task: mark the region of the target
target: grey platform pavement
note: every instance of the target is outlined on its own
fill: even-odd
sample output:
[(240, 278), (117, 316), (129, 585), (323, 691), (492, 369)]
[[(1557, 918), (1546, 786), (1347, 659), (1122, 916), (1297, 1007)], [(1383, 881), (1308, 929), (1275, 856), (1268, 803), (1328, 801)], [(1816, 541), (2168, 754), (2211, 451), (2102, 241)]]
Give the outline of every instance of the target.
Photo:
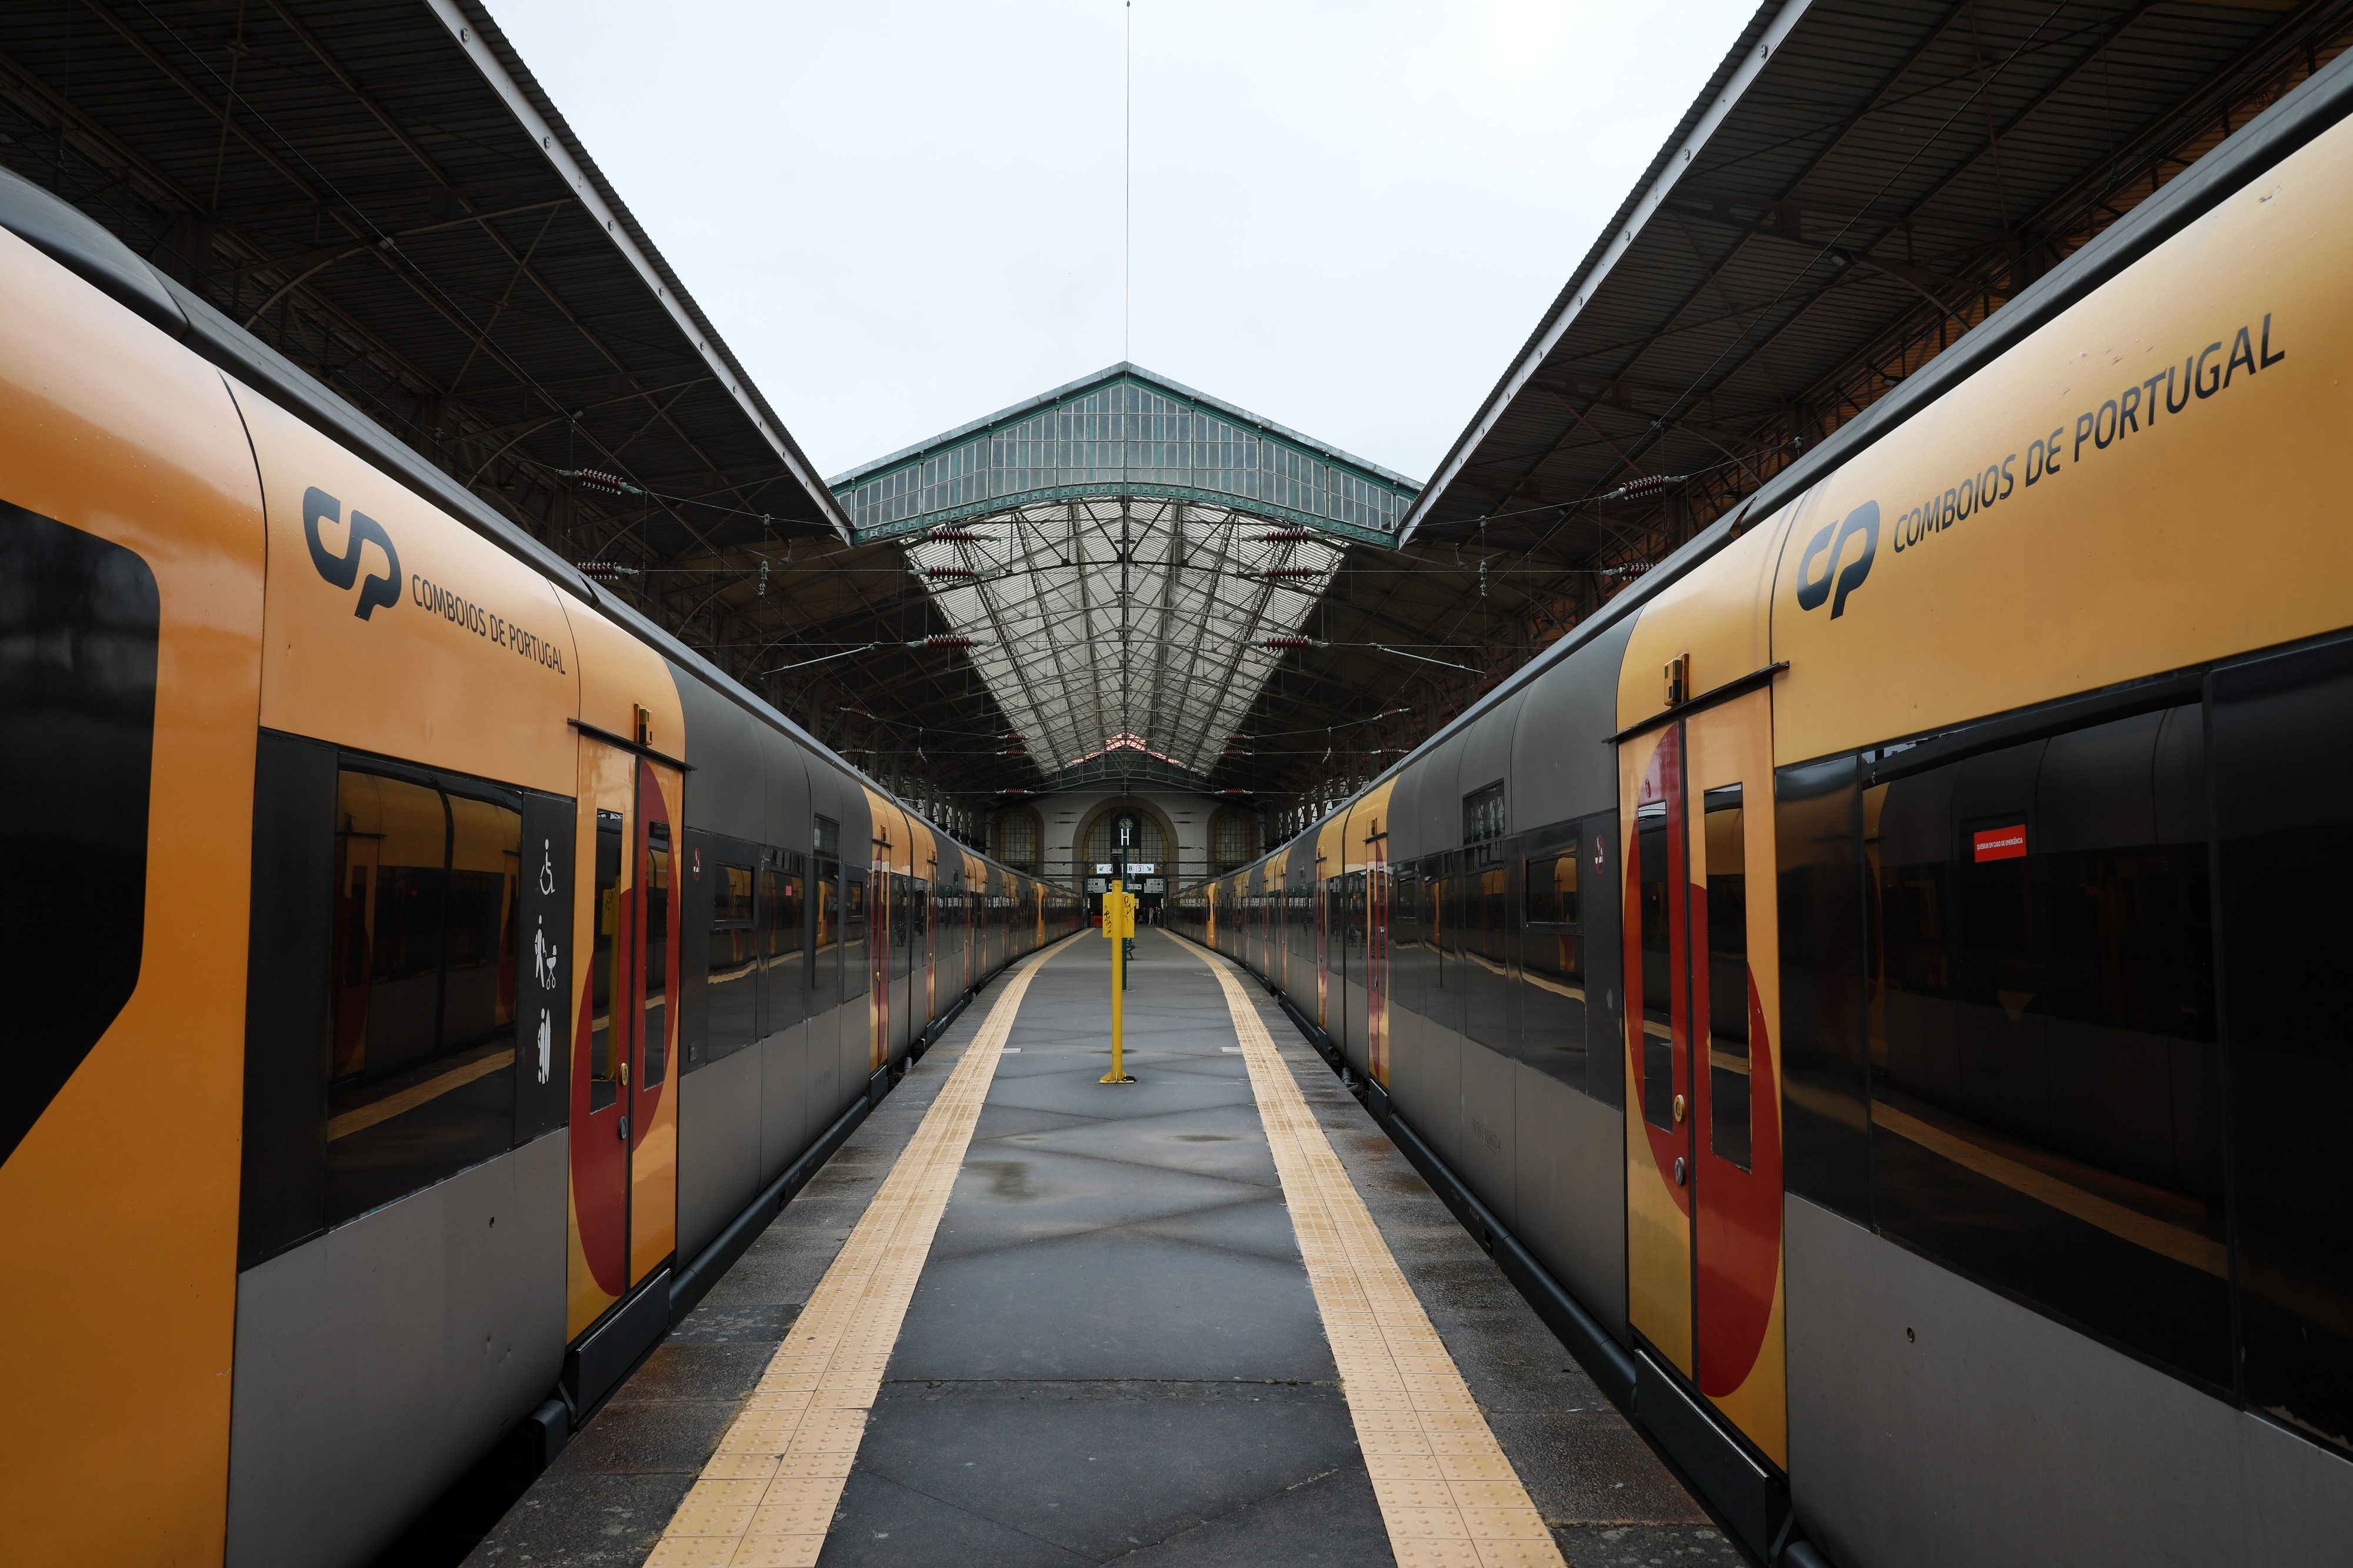
[[(1227, 998), (1206, 955), (1160, 931), (1140, 933), (1127, 1002), (1129, 1087), (1097, 1083), (1108, 1062), (1109, 942), (1083, 935), (1045, 959), (1020, 1004), (892, 1353), (819, 1559), (832, 1564), (1079, 1564), (1128, 1557), (1153, 1565), (1388, 1563), (1419, 1556), (1394, 1549), (1293, 1231)], [(1742, 1559), (1268, 998), (1246, 982), (1262, 1024), (1563, 1555), (1575, 1564), (1736, 1563)], [(989, 1012), (992, 984), (467, 1560), (483, 1565), (643, 1563)]]

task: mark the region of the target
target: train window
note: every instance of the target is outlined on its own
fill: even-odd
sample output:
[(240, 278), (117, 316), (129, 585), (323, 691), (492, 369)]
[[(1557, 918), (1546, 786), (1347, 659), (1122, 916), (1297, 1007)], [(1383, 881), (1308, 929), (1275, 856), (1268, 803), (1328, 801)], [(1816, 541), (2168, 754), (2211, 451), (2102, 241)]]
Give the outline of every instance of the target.
[(1656, 801), (1637, 807), (1636, 849), (1639, 875), (1640, 958), (1643, 985), (1640, 1018), (1643, 1116), (1651, 1124), (1668, 1129), (1673, 1128), (1672, 1005), (1669, 843), (1665, 802)]
[(1465, 845), (1474, 845), (1502, 837), (1504, 829), (1504, 802), (1503, 783), (1499, 781), (1462, 797), (1462, 838)]
[[(1394, 873), (1389, 903), (1389, 1000), (1392, 1010), (1423, 1012), (1422, 969), (1425, 954), (1423, 937), (1423, 886), (1419, 866), (1409, 862)], [(1284, 916), (1289, 917), (1288, 905), (1296, 901), (1286, 890)], [(1286, 931), (1289, 945), (1295, 951), (1295, 940)]]
[[(2216, 670), (2211, 679), (2217, 889), (2230, 1039), (2232, 1196), (2243, 1397), (2247, 1405), (2344, 1455), (2353, 1447), (2353, 1252), (2343, 1116), (2353, 1097), (2353, 1048), (2348, 1048), (2341, 965), (2353, 943), (2353, 915), (2337, 873), (2353, 860), (2353, 805), (2334, 784), (2353, 773), (2353, 640), (2338, 639)], [(2160, 837), (2169, 818), (2204, 820), (2206, 802), (2186, 787), (2158, 798)], [(2175, 730), (2169, 723), (2158, 747), (2160, 780)], [(2198, 743), (2195, 728), (2184, 726), (2177, 742), (2185, 750)]]
[(1742, 786), (1736, 784), (1705, 791), (1703, 797), (1708, 1013), (1708, 1118), (1712, 1152), (1746, 1171), (1752, 1163), (1749, 981), (1747, 969), (1746, 893)]
[(365, 928), (345, 939), (363, 945), (367, 958), (358, 968), (359, 986), (339, 997), (335, 1080), (386, 1076), (432, 1054), (438, 1020), (448, 821), (439, 792), (428, 785), (345, 770), (339, 780), (339, 834), (358, 875), (351, 886), (373, 873), (375, 895)]
[(754, 925), (756, 897), (754, 871), (750, 867), (722, 863), (713, 889), (713, 929), (740, 929)]
[(620, 1045), (617, 1044), (614, 1016), (614, 998), (627, 993), (618, 971), (624, 955), (620, 928), (621, 881), (624, 819), (619, 813), (599, 809), (596, 814), (596, 846), (589, 1056), (590, 1110), (600, 1110), (614, 1103), (617, 1091)]
[(841, 1002), (840, 880), (839, 861), (818, 858), (812, 863), (811, 886), (814, 922), (814, 945), (811, 955), (812, 1014), (822, 1014)]
[[(0, 1161), (15, 1150), (130, 1000), (141, 976), (148, 866), (151, 786), (176, 787), (153, 766), (161, 598), (153, 574), (138, 553), (58, 521), (0, 501), (0, 711), (5, 714), (5, 746), (0, 746), (0, 838), (16, 889), (0, 921), (0, 989), (7, 995), (6, 1095), (0, 1106)], [(250, 1033), (285, 1003), (281, 993), (246, 1021)], [(315, 1055), (315, 1038), (280, 1038), (288, 1050)], [(258, 912), (254, 933), (265, 944), (274, 934)], [(308, 910), (302, 923), (317, 931), (317, 914)], [(313, 866), (310, 889), (323, 890)]]
[(1846, 756), (1781, 769), (1776, 774), (1773, 809), (1780, 988), (1784, 1177), (1789, 1190), (1860, 1223), (1871, 1223), (1870, 1136), (1866, 1099), (1866, 989), (1875, 1007), (1882, 988), (1864, 984), (1871, 973), (1865, 894), (1877, 884), (1864, 875), (1860, 758)]
[(813, 824), (813, 852), (821, 858), (837, 859), (840, 853), (840, 830), (839, 822), (823, 816), (816, 816)]
[(1624, 903), (1618, 867), (1619, 827), (1615, 811), (1587, 818), (1581, 826), (1586, 857), (1582, 872), (1596, 896), (1580, 903), (1577, 930), (1585, 991), (1584, 1011), (1588, 1046), (1585, 1059), (1585, 1091), (1607, 1105), (1622, 1108), (1625, 1096), (1625, 1058), (1620, 985), (1626, 975), (1620, 937)]
[(1463, 1028), (1466, 980), (1461, 931), (1464, 916), (1463, 878), (1453, 873), (1456, 856), (1439, 856), (1426, 863), (1427, 888), (1426, 905), (1430, 920), (1429, 984), (1425, 995), (1427, 1016), (1440, 1026), (1459, 1032)]
[(1465, 876), (1465, 1035), (1477, 1042), (1507, 1056), (1519, 1055), (1509, 962), (1513, 913), (1517, 905), (1512, 887), (1513, 867), (1508, 864), (1492, 865)]
[(1575, 926), (1578, 918), (1577, 871), (1579, 858), (1574, 843), (1557, 851), (1530, 858), (1525, 862), (1524, 891), (1525, 922), (1532, 926)]
[(647, 878), (643, 903), (643, 933), (640, 944), (644, 973), (643, 1082), (649, 1086), (665, 1081), (668, 1052), (668, 993), (671, 886), (671, 856), (668, 823), (653, 822), (648, 825)]
[(864, 875), (852, 872), (843, 880), (839, 918), (842, 1001), (864, 999), (870, 990), (872, 978), (869, 964), (868, 942), (868, 886)]
[(328, 1038), (330, 1074), (326, 1130), (326, 1224), (351, 1218), (509, 1148), (513, 1138), (522, 826), (520, 805), (452, 794), (417, 779), (345, 767), (338, 774)]
[(2202, 712), (2192, 707), (2135, 716), (1995, 752), (1873, 787), (1864, 799), (1865, 853), (1877, 893), (1879, 991), (1870, 1011), (1873, 1212), (1883, 1228), (2154, 1361), (2220, 1388), (2232, 1384), (2209, 873), (2203, 823), (2177, 813), (2160, 827), (2159, 799), (2181, 795), (2203, 772)]
[(1586, 955), (1578, 919), (1578, 850), (1575, 825), (1570, 825), (1566, 844), (1525, 858), (1523, 867), (1524, 922), (1520, 939), (1521, 1011), (1524, 1058), (1530, 1066), (1576, 1088), (1587, 1089), (1588, 1019)]
[(757, 881), (754, 867), (722, 862), (713, 867), (712, 911), (705, 961), (704, 1061), (715, 1061), (753, 1044), (758, 1037), (756, 986), (760, 972)]
[(442, 1049), (474, 1049), (498, 1041), (512, 1046), (518, 980), (517, 950), (521, 879), (521, 812), (504, 805), (452, 795), (446, 798), (451, 819), (448, 944), (442, 1007)]
[(772, 851), (774, 864), (761, 871), (762, 962), (765, 978), (764, 982), (763, 1026), (769, 1035), (803, 1019), (807, 1008), (807, 915), (806, 881), (800, 857), (783, 851)]

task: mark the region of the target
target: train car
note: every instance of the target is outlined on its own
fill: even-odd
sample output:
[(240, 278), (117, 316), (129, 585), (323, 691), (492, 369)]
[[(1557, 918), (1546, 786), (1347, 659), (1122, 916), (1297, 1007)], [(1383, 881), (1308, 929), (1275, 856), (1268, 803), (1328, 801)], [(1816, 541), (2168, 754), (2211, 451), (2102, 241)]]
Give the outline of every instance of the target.
[[(97, 224), (8, 173), (0, 176), (0, 770), (16, 869), (0, 956), (19, 1015), (5, 1054), (16, 1086), (0, 1115), (0, 1230), (18, 1264), (0, 1310), (17, 1355), (4, 1460), (15, 1562), (363, 1563), (498, 1441), (559, 1442), (751, 1239), (993, 968), (1078, 928), (1078, 899), (982, 862), (195, 296), (161, 279)], [(980, 952), (982, 882), (1031, 911), (1017, 940)]]
[[(1316, 864), (1313, 959), (1276, 979), (1293, 1015), (1367, 1084), (1367, 1100), (1560, 1332), (1756, 1553), (1842, 1564), (2341, 1563), (2353, 1534), (2353, 1190), (2335, 1107), (2353, 1100), (2353, 1055), (2330, 1000), (2353, 921), (2328, 881), (2353, 828), (2353, 512), (2340, 469), (2353, 427), (2353, 59), (2339, 58), (2040, 280), (1289, 847)], [(1242, 957), (1231, 909), (1256, 868), (1182, 893), (1177, 930)]]

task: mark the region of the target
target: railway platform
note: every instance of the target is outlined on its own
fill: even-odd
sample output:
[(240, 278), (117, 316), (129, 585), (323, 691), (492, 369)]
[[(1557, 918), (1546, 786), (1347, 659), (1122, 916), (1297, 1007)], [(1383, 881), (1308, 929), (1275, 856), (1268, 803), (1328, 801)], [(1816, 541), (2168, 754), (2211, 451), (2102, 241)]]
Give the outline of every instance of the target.
[(1265, 994), (1238, 967), (1159, 930), (1140, 933), (1127, 1001), (1129, 1086), (1105, 1086), (1110, 944), (1086, 932), (1016, 965), (993, 983), (685, 1321), (644, 1362), (468, 1559), (470, 1568), (553, 1563), (1062, 1565), (1130, 1558), (1149, 1564), (1731, 1564), (1742, 1558), (1631, 1426), (1616, 1411)]

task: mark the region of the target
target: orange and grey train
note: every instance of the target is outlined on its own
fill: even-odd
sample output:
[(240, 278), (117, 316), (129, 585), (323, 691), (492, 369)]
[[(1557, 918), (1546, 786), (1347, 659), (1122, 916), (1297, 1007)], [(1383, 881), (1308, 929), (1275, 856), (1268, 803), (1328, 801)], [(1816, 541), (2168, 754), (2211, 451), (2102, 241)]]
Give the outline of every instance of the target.
[(2353, 59), (2339, 59), (2055, 268), (1336, 812), (1261, 864), (1180, 895), (1175, 923), (1266, 976), (1556, 1327), (1755, 1552), (1841, 1564), (2344, 1563), (2353, 1531), (2353, 1059), (2338, 994), (2353, 908), (2331, 882), (2353, 847)]
[(970, 855), (197, 299), (160, 279), (103, 229), (13, 174), (0, 177), (0, 826), (22, 879), (6, 904), (0, 1231), (13, 1265), (0, 1303), (13, 1364), (0, 1480), (12, 1563), (310, 1564), (364, 1562), (501, 1436), (559, 1440), (776, 1211), (975, 986), (1014, 957), (1077, 929), (1077, 899)]

